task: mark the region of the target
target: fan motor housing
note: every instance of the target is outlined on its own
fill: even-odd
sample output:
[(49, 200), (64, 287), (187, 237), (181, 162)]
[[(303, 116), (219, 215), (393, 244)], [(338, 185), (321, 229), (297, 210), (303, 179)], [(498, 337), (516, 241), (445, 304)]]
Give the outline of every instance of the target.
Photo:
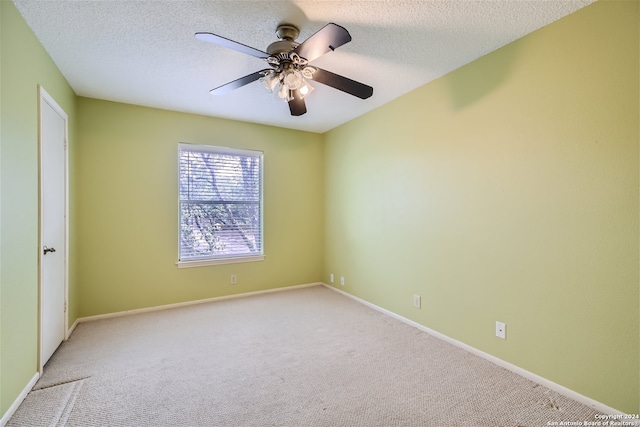
[(282, 53), (288, 53), (295, 49), (298, 45), (300, 44), (292, 40), (282, 40), (270, 44), (267, 48), (266, 52), (270, 55), (276, 55)]

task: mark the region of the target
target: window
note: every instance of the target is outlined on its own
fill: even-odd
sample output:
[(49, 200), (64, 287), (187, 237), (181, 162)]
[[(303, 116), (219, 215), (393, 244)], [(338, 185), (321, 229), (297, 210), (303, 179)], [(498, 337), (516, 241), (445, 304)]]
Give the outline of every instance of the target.
[(179, 266), (192, 266), (236, 262), (263, 260), (262, 223), (262, 180), (263, 152), (199, 145), (179, 144)]

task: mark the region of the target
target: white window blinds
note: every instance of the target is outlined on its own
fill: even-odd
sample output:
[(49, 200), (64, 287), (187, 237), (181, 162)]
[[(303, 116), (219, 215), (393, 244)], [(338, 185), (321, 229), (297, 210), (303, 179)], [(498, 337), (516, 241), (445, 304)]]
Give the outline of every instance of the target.
[(263, 255), (262, 228), (262, 180), (263, 152), (199, 145), (179, 144), (179, 200), (180, 206), (179, 261), (189, 261), (259, 256)]

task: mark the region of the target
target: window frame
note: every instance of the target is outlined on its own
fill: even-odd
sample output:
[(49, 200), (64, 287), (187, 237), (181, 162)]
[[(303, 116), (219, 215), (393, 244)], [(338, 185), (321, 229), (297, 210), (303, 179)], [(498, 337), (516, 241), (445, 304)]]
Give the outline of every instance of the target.
[[(182, 142), (178, 144), (177, 167), (177, 195), (178, 199), (177, 203), (178, 211), (177, 232), (178, 260), (176, 264), (178, 268), (186, 268), (206, 266), (239, 263), (263, 261), (265, 257), (264, 252), (264, 152), (259, 150), (252, 150), (228, 147), (188, 143)], [(183, 260), (181, 258), (181, 225), (182, 213), (181, 215), (182, 202), (180, 188), (180, 180), (181, 176), (180, 165), (180, 155), (183, 150), (188, 150), (196, 152), (206, 152), (218, 154), (258, 157), (260, 164), (260, 184), (259, 188), (260, 196), (259, 206), (260, 214), (260, 253), (254, 254), (231, 255), (223, 256), (206, 256)]]

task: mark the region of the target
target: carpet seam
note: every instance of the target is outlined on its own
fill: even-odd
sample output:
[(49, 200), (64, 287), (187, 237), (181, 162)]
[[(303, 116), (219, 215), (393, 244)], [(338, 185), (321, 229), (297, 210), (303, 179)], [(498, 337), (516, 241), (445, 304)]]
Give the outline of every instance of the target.
[(86, 379), (92, 377), (90, 376), (86, 376), (84, 377), (71, 379), (69, 380), (58, 381), (58, 382), (52, 384), (48, 384), (40, 387), (34, 387), (31, 391), (36, 391), (45, 390), (50, 388), (59, 386), (76, 382), (84, 381)]

